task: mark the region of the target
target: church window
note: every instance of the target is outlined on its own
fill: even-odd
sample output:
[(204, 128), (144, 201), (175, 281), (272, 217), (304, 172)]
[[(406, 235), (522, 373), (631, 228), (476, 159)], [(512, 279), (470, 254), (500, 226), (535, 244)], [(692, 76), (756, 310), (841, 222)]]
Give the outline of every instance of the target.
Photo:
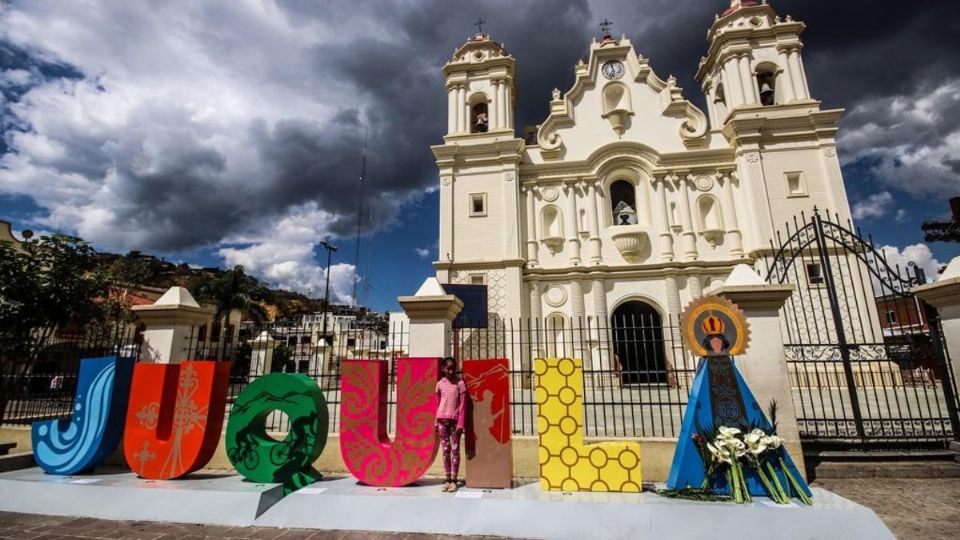
[(719, 206), (715, 198), (711, 196), (707, 195), (700, 198), (698, 202), (698, 207), (700, 215), (700, 223), (701, 231), (715, 231), (723, 229), (723, 221)]
[(822, 273), (822, 269), (819, 263), (806, 263), (806, 269), (808, 284), (813, 285), (820, 285), (824, 284), (824, 277)]
[(894, 311), (887, 311), (886, 314), (886, 320), (888, 324), (895, 324), (897, 323), (897, 319), (896, 312)]
[(624, 180), (619, 180), (611, 184), (610, 189), (610, 195), (613, 225), (617, 226), (624, 225), (634, 225), (638, 223), (636, 207), (636, 202), (635, 189), (632, 183)]
[(483, 133), (488, 131), (489, 122), (488, 109), (487, 103), (481, 102), (473, 105), (471, 109), (471, 122), (470, 133)]
[(473, 217), (487, 216), (486, 207), (486, 193), (472, 193), (470, 196), (470, 210), (469, 215)]
[(777, 70), (775, 66), (765, 64), (757, 68), (756, 76), (757, 84), (759, 89), (761, 105), (768, 106), (777, 104)]
[(807, 196), (807, 192), (804, 178), (802, 172), (787, 172), (785, 173), (787, 192), (788, 197), (800, 197)]
[(471, 274), (469, 278), (469, 285), (485, 285), (485, 274)]

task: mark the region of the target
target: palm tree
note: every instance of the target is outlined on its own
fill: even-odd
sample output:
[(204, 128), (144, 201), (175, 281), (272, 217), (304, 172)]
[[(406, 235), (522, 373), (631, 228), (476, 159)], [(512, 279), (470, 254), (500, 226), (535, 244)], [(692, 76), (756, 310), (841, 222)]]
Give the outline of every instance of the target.
[[(243, 266), (238, 265), (233, 268), (209, 280), (199, 283), (194, 294), (199, 301), (213, 304), (216, 308), (214, 319), (221, 321), (221, 328), (225, 331), (228, 327), (229, 314), (235, 309), (240, 311), (242, 316), (259, 324), (267, 320), (267, 313), (259, 302), (265, 299), (268, 290), (253, 277), (246, 275)], [(221, 359), (224, 355), (226, 344), (226, 336), (221, 341)]]

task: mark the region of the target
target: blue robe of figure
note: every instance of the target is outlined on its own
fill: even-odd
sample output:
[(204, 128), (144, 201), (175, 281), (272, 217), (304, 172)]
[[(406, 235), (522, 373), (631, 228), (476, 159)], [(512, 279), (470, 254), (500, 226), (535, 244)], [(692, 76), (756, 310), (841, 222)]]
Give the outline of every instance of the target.
[[(718, 426), (735, 427), (748, 431), (753, 428), (759, 428), (768, 433), (772, 431), (771, 424), (729, 356), (708, 357), (702, 361), (693, 382), (667, 484), (667, 489), (699, 488), (705, 480), (705, 466), (693, 438), (700, 430), (711, 430)], [(744, 474), (750, 494), (754, 496), (768, 496), (767, 492), (756, 472), (749, 467), (743, 467)], [(787, 452), (783, 449), (782, 454), (785, 464), (807, 495), (811, 495), (809, 488)], [(720, 474), (710, 482), (711, 488), (718, 493), (731, 494), (730, 486)], [(781, 486), (789, 491), (789, 483), (780, 470), (776, 467)]]
[(81, 363), (73, 412), (70, 420), (50, 420), (34, 422), (32, 426), (32, 440), (35, 462), (49, 474), (69, 475), (93, 468), (112, 454), (122, 438), (132, 378), (134, 362), (132, 358), (105, 357), (84, 359)]

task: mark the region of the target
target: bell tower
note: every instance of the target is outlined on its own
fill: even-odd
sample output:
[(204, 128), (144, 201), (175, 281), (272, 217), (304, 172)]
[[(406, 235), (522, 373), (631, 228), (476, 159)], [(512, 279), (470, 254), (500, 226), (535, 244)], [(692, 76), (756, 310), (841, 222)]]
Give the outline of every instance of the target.
[(500, 43), (491, 40), (490, 36), (481, 32), (476, 34), (454, 52), (453, 58), (443, 68), (448, 96), (448, 136), (471, 135), (495, 133), (512, 137), (514, 132), (514, 108), (516, 97), (515, 74), (515, 60)]
[(448, 102), (448, 128), (442, 144), (432, 146), (440, 179), (439, 196), (440, 207), (439, 258), (434, 264), (438, 279), (443, 283), (487, 285), (489, 311), (503, 317), (521, 315), (522, 258), (521, 253), (520, 165), (525, 151), (525, 141), (515, 137), (514, 108), (516, 97), (515, 60), (502, 45), (480, 31), (454, 52), (453, 56), (443, 69)]
[(815, 207), (839, 216), (841, 222), (851, 217), (836, 148), (837, 123), (843, 112), (839, 109), (821, 109), (821, 102), (811, 98), (801, 55), (803, 23), (788, 16), (781, 18), (766, 1), (734, 0), (717, 17), (707, 32), (708, 52), (700, 62), (696, 77), (706, 95), (712, 132), (720, 132), (734, 151), (735, 169), (731, 177), (743, 194), (743, 203), (751, 209), (744, 232), (744, 248), (749, 256), (763, 254), (784, 224), (783, 220), (802, 213), (810, 214)]
[(806, 25), (788, 16), (782, 20), (766, 1), (732, 0), (729, 7), (718, 16), (706, 35), (710, 44), (708, 54), (701, 61), (696, 76), (706, 94), (712, 129), (721, 128), (734, 110), (746, 107), (771, 107), (811, 101), (801, 56), (802, 43), (799, 37)]

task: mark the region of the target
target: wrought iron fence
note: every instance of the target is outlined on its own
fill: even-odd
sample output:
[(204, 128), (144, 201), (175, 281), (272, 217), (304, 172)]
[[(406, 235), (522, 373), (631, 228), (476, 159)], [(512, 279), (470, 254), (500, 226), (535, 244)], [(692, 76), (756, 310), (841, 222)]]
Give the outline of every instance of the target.
[(786, 355), (801, 436), (805, 441), (854, 446), (870, 445), (909, 446), (938, 443), (960, 436), (955, 377), (942, 338), (938, 314), (910, 291), (926, 281), (923, 271), (912, 262), (904, 269), (889, 262), (884, 251), (839, 216), (816, 213), (793, 220), (778, 239), (767, 273), (770, 283), (791, 283), (797, 288), (781, 312)]
[[(513, 432), (524, 435), (536, 435), (536, 412), (533, 365), (536, 357), (574, 357), (583, 359), (585, 435), (596, 437), (674, 437), (678, 435), (691, 381), (695, 372), (695, 360), (681, 349), (677, 320), (664, 324), (652, 317), (621, 317), (609, 322), (595, 319), (491, 319), (485, 329), (456, 329), (449, 338), (455, 357), (462, 362), (477, 358), (508, 358), (510, 365)], [(339, 431), (340, 363), (347, 358), (378, 358), (389, 363), (387, 420), (389, 432), (394, 430), (396, 406), (396, 362), (409, 352), (409, 330), (405, 324), (375, 327), (354, 323), (337, 325), (324, 333), (320, 324), (280, 322), (263, 325), (244, 325), (208, 335), (197, 329), (184, 339), (183, 359), (232, 361), (228, 403), (232, 402), (250, 381), (268, 372), (302, 373), (317, 381), (327, 402), (330, 432)], [(22, 423), (69, 414), (76, 382), (76, 373), (81, 357), (100, 356), (131, 348), (128, 340), (98, 347), (74, 344), (70, 369), (31, 372), (34, 389), (8, 404), (8, 423)], [(286, 415), (276, 411), (268, 419), (267, 430), (284, 433), (290, 425)]]
[(2, 388), (3, 422), (9, 424), (29, 424), (36, 420), (68, 416), (72, 410), (80, 359), (116, 355), (138, 358), (140, 353), (141, 338), (137, 329), (131, 328), (107, 330), (101, 332), (69, 333), (54, 330), (49, 338), (29, 355), (16, 355), (6, 351), (0, 353), (0, 384)]
[[(380, 359), (389, 362), (388, 397), (388, 431), (394, 431), (396, 400), (396, 358), (406, 356), (409, 349), (409, 329), (405, 323), (388, 324), (361, 320), (331, 322), (325, 329), (322, 321), (281, 321), (258, 325), (244, 324), (237, 328), (226, 327), (221, 331), (208, 333), (200, 327), (185, 338), (184, 356), (189, 359), (232, 361), (228, 403), (232, 403), (235, 399), (252, 380), (267, 373), (299, 373), (314, 379), (323, 391), (329, 414), (329, 432), (339, 431), (340, 379), (341, 360), (355, 358)], [(267, 431), (286, 432), (290, 421), (284, 413), (274, 412), (267, 419)]]
[(501, 319), (491, 317), (486, 328), (463, 328), (454, 331), (451, 337), (454, 356), (461, 361), (477, 358), (506, 358), (510, 361), (512, 421), (514, 434), (536, 435), (536, 411), (533, 364), (536, 358), (569, 357), (582, 359), (584, 390), (584, 435), (592, 437), (676, 437), (679, 433), (690, 387), (696, 368), (696, 360), (681, 348), (678, 320), (669, 320), (664, 324), (659, 316), (616, 316), (609, 320), (593, 318)]

